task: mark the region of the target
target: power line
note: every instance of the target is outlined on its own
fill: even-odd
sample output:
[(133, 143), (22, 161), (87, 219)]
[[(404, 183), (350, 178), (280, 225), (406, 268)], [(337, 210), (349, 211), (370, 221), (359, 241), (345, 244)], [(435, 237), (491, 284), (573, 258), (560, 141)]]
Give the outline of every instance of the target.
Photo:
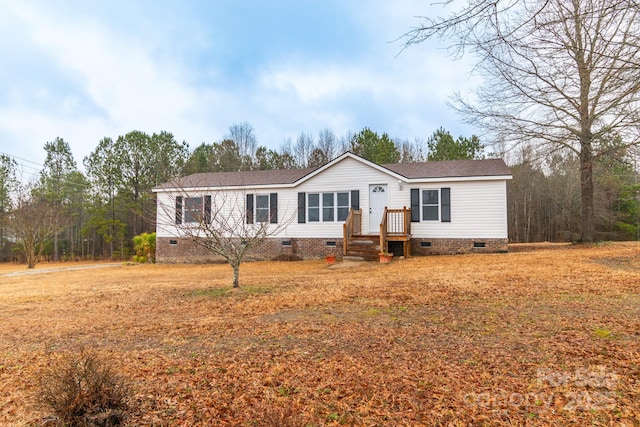
[(5, 152), (0, 152), (0, 155), (4, 155), (14, 159), (19, 160), (26, 162), (31, 163), (38, 166), (43, 167), (44, 167), (44, 165), (33, 161), (16, 156)]
[[(4, 155), (9, 157), (15, 160), (19, 167), (33, 170), (35, 172), (24, 171), (25, 174), (30, 177), (36, 179), (40, 177), (40, 174), (45, 166), (42, 164), (26, 159), (4, 152), (0, 152), (0, 155)], [(82, 184), (67, 180), (68, 179), (55, 178), (54, 180), (63, 185), (74, 188), (81, 189), (87, 188)], [(26, 162), (34, 165), (39, 166), (39, 168), (26, 164), (20, 162)]]

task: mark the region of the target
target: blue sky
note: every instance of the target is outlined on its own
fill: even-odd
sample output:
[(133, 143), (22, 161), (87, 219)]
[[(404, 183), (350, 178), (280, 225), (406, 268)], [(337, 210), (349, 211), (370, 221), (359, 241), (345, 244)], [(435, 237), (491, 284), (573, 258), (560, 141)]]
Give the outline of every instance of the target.
[(369, 1), (310, 0), (110, 1), (57, 1), (0, 0), (0, 53), (3, 65), (0, 69), (0, 151), (41, 164), (44, 159), (43, 143), (62, 136), (70, 145), (79, 167), (103, 136), (117, 137), (135, 129), (147, 132), (171, 131), (178, 141), (187, 141), (192, 149), (201, 143), (220, 141), (228, 132), (229, 126), (246, 121), (254, 127), (259, 144), (275, 149), (304, 131), (315, 136), (324, 128), (331, 128), (338, 137), (365, 127), (403, 139), (425, 139), (441, 125), (455, 136), (473, 133), (445, 103), (454, 90), (469, 91), (475, 79), (470, 76), (471, 67), (464, 61), (454, 61), (442, 47), (430, 42), (402, 51), (402, 42), (392, 42), (419, 22), (416, 16), (442, 13), (442, 9), (425, 0)]

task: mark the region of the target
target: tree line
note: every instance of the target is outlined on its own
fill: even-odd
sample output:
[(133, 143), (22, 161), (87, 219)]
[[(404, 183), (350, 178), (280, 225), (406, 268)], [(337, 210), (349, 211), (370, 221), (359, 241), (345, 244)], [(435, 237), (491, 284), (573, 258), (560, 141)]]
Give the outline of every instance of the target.
[[(20, 178), (18, 162), (7, 154), (0, 155), (0, 260), (22, 259), (30, 264), (43, 257), (53, 260), (70, 259), (126, 259), (132, 255), (132, 240), (134, 236), (155, 231), (156, 202), (151, 188), (177, 177), (196, 173), (268, 169), (315, 168), (348, 150), (379, 164), (389, 163), (483, 158), (508, 155), (504, 152), (488, 153), (477, 136), (455, 138), (443, 128), (438, 129), (424, 141), (393, 140), (387, 133), (379, 134), (368, 128), (339, 137), (330, 129), (322, 129), (315, 138), (312, 133), (301, 133), (294, 142), (287, 140), (277, 151), (258, 144), (253, 127), (246, 122), (231, 126), (227, 135), (219, 142), (203, 143), (191, 150), (186, 142), (178, 142), (170, 132), (148, 133), (133, 131), (113, 139), (105, 136), (83, 161), (84, 171), (80, 170), (68, 143), (60, 137), (44, 144), (46, 158), (37, 178), (29, 181)], [(557, 152), (550, 156), (540, 156), (529, 146), (510, 161), (514, 179), (508, 184), (509, 235), (512, 242), (575, 240), (580, 234), (580, 183), (577, 158), (571, 151)], [(597, 231), (602, 239), (637, 239), (640, 210), (638, 169), (632, 154), (619, 138), (611, 137), (607, 143), (611, 146), (610, 155), (600, 158), (596, 165)]]

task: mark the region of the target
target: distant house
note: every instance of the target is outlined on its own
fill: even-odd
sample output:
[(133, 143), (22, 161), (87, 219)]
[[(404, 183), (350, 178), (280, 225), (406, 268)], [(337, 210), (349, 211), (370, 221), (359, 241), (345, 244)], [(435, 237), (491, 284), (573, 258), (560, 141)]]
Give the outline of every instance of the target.
[(507, 251), (507, 219), (506, 182), (512, 177), (509, 168), (499, 159), (388, 164), (378, 165), (347, 151), (323, 166), (313, 169), (285, 170), (268, 170), (194, 174), (157, 187), (157, 262), (201, 262), (211, 260), (212, 255), (195, 245), (181, 233), (181, 226), (195, 216), (186, 210), (206, 211), (211, 208), (211, 201), (221, 197), (241, 200), (227, 215), (241, 215), (244, 222), (267, 222), (286, 225), (275, 235), (270, 237), (250, 255), (256, 259), (269, 259), (282, 255), (295, 255), (305, 258), (316, 258), (331, 253), (369, 258), (382, 251), (406, 256), (480, 251), (491, 252)]

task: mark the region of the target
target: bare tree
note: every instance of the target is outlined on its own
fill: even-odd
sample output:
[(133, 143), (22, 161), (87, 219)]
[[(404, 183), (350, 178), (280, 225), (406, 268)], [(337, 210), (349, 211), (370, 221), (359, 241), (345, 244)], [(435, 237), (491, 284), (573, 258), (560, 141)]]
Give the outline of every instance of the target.
[(403, 163), (419, 162), (424, 161), (425, 157), (423, 153), (423, 147), (424, 143), (416, 137), (413, 143), (406, 139), (403, 140), (395, 139), (394, 142), (400, 154), (400, 162)]
[(258, 143), (254, 132), (254, 128), (247, 122), (243, 122), (239, 124), (234, 124), (229, 127), (229, 134), (227, 138), (235, 143), (238, 149), (241, 162), (240, 170), (246, 170), (251, 169)]
[(640, 5), (634, 0), (470, 0), (462, 9), (446, 17), (425, 18), (422, 25), (406, 34), (405, 47), (436, 37), (448, 39), (455, 54), (461, 55), (469, 51), (477, 56), (476, 70), (484, 79), (484, 84), (475, 92), (475, 100), (470, 101), (457, 94), (453, 104), (473, 124), (485, 130), (490, 136), (513, 146), (524, 143), (533, 143), (550, 153), (565, 148), (575, 152), (579, 159), (581, 194), (581, 241), (593, 241), (595, 232), (593, 164), (595, 159), (608, 153), (602, 142), (603, 135), (613, 131), (619, 133), (628, 147), (640, 143), (639, 115), (640, 85)]
[(21, 188), (16, 198), (14, 207), (10, 212), (8, 216), (8, 228), (16, 239), (18, 246), (25, 256), (28, 268), (34, 268), (42, 255), (47, 242), (52, 239), (54, 235), (60, 232), (61, 228), (56, 206), (42, 197), (33, 197), (29, 188)]
[(338, 156), (338, 143), (334, 132), (330, 128), (325, 128), (319, 132), (317, 147), (323, 153), (324, 157), (328, 161)]
[(188, 178), (176, 183), (176, 191), (168, 195), (159, 195), (160, 207), (165, 217), (165, 221), (159, 221), (157, 225), (172, 233), (176, 232), (182, 237), (187, 238), (208, 251), (223, 258), (233, 268), (233, 288), (239, 288), (239, 269), (250, 251), (259, 247), (267, 238), (279, 234), (293, 219), (293, 214), (287, 214), (285, 209), (278, 209), (277, 202), (273, 195), (259, 195), (241, 191), (194, 192), (187, 189), (183, 181)]
[(339, 138), (338, 145), (338, 150), (340, 154), (350, 150), (351, 148), (351, 141), (353, 140), (354, 134), (351, 130), (348, 130), (344, 135)]
[(312, 133), (307, 133), (301, 132), (297, 138), (296, 142), (293, 148), (294, 157), (299, 168), (307, 168), (311, 153), (314, 148), (314, 139)]

